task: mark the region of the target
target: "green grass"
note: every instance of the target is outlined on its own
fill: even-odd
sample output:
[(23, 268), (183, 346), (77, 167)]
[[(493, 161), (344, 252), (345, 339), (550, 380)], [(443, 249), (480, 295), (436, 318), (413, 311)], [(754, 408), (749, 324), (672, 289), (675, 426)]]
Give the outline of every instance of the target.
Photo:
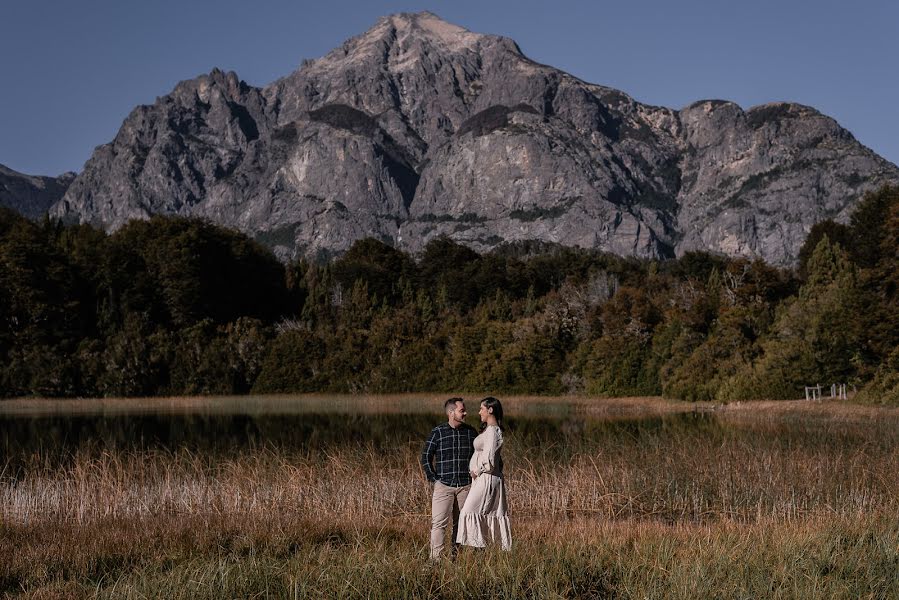
[(519, 521), (516, 525), (514, 549), (508, 554), (496, 550), (463, 552), (455, 560), (432, 564), (427, 561), (427, 527), (420, 521), (371, 518), (363, 523), (323, 524), (319, 520), (271, 518), (238, 522), (225, 518), (185, 519), (176, 518), (96, 526), (66, 526), (56, 529), (4, 528), (1, 546), (5, 591), (36, 597), (56, 592), (66, 597), (150, 598), (293, 597), (389, 598), (424, 597), (457, 598), (574, 598), (597, 597), (634, 598), (884, 598), (899, 597), (899, 526), (894, 519), (881, 517), (855, 521), (819, 519), (789, 524), (666, 525), (652, 522), (609, 522), (593, 519)]

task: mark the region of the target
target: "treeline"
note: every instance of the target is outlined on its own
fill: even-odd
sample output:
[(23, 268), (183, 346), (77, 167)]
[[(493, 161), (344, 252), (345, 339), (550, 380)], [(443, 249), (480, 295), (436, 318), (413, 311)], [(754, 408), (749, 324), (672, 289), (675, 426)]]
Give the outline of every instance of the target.
[(843, 382), (856, 386), (870, 402), (899, 402), (899, 188), (888, 187), (865, 197), (846, 226), (828, 220), (815, 226), (802, 249), (799, 268), (789, 272), (755, 261), (692, 253), (671, 261), (642, 261), (540, 243), (510, 244), (484, 256), (446, 239), (434, 240), (415, 258), (371, 238), (356, 243), (346, 254), (324, 265), (300, 260), (283, 265), (263, 246), (241, 234), (202, 221), (160, 217), (130, 223), (111, 235), (86, 225), (66, 226), (47, 220), (37, 225), (8, 210), (0, 210), (0, 396), (124, 396), (332, 391), (347, 392), (456, 391), (557, 394), (578, 393), (613, 396), (662, 394), (690, 401), (801, 397), (804, 384)]

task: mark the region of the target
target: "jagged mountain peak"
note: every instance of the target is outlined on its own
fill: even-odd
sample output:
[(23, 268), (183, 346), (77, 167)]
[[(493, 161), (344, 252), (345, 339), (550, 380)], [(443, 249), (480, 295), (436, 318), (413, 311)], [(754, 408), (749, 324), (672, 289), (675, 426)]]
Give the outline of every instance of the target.
[(348, 55), (355, 53), (364, 53), (373, 48), (383, 49), (383, 44), (396, 47), (400, 53), (424, 49), (449, 54), (455, 54), (467, 51), (477, 51), (481, 45), (489, 43), (511, 43), (510, 48), (518, 49), (511, 40), (497, 36), (472, 32), (465, 28), (448, 22), (431, 12), (400, 13), (383, 17), (377, 21), (375, 25), (362, 35), (352, 38), (338, 49)]
[(498, 48), (525, 59), (515, 41), (505, 37), (473, 32), (463, 27), (448, 22), (431, 12), (425, 11), (416, 13), (399, 13), (382, 17), (367, 31), (351, 38), (321, 58), (305, 61), (298, 71), (310, 74), (318, 72), (361, 65), (378, 65), (389, 71), (399, 72), (411, 68), (424, 57), (439, 60), (462, 54), (479, 54), (490, 48)]
[(372, 236), (414, 251), (442, 234), (482, 251), (516, 240), (540, 240), (645, 257), (671, 256), (698, 249), (762, 258), (777, 264), (791, 264), (813, 223), (829, 217), (844, 220), (865, 191), (899, 180), (899, 170), (860, 144), (836, 122), (812, 108), (792, 103), (772, 103), (746, 109), (726, 100), (703, 100), (678, 110), (641, 104), (623, 92), (584, 81), (527, 58), (509, 38), (472, 32), (425, 12), (388, 15), (364, 32), (264, 88), (247, 87), (235, 74), (217, 70), (180, 84), (152, 106), (135, 108), (112, 143), (100, 147), (52, 213), (58, 217), (118, 227), (128, 220), (160, 213), (200, 216), (244, 230), (275, 249), (281, 258), (338, 254), (359, 238)]
[(173, 98), (178, 99), (183, 103), (188, 104), (196, 100), (207, 104), (215, 98), (223, 98), (230, 101), (238, 100), (250, 91), (255, 89), (244, 81), (233, 71), (224, 71), (216, 67), (208, 73), (177, 83), (171, 93), (160, 99)]
[(425, 11), (418, 13), (401, 13), (382, 18), (375, 28), (382, 28), (386, 25), (393, 29), (400, 43), (410, 36), (425, 38), (437, 47), (441, 47), (451, 52), (456, 52), (466, 49), (475, 49), (478, 43), (491, 36), (474, 33), (460, 26), (452, 24), (442, 19), (433, 13)]

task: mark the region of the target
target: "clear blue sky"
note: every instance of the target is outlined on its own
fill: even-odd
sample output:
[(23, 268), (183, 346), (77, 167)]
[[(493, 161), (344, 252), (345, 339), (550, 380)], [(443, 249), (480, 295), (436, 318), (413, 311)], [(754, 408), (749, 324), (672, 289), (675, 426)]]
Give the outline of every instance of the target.
[(328, 0), (318, 2), (203, 0), (3, 0), (0, 28), (0, 163), (28, 174), (55, 175), (68, 170), (80, 171), (96, 145), (110, 141), (131, 109), (168, 93), (179, 80), (191, 78), (217, 67), (234, 71), (249, 84), (262, 86), (296, 69), (303, 58), (318, 58), (347, 38), (367, 30), (381, 15), (427, 10), (473, 31), (511, 36), (531, 59), (561, 68), (583, 79), (622, 90), (642, 102), (678, 109), (700, 98), (723, 98), (745, 107), (778, 100), (806, 103), (837, 119), (863, 143), (894, 163), (899, 163), (899, 46), (899, 2), (883, 0), (865, 2), (766, 0), (751, 2), (704, 1), (497, 1), (407, 2)]

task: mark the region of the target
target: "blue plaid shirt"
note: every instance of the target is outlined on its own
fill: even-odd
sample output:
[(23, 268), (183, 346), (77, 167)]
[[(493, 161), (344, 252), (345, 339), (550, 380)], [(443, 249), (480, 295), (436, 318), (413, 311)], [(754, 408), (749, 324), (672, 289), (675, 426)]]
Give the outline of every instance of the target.
[[(428, 481), (432, 482), (439, 481), (446, 486), (457, 487), (468, 485), (472, 482), (469, 471), (469, 462), (474, 451), (473, 442), (477, 434), (474, 428), (466, 424), (461, 424), (455, 428), (451, 427), (448, 423), (443, 423), (432, 430), (426, 442), (421, 455), (421, 463)], [(436, 456), (436, 470), (431, 464)]]

